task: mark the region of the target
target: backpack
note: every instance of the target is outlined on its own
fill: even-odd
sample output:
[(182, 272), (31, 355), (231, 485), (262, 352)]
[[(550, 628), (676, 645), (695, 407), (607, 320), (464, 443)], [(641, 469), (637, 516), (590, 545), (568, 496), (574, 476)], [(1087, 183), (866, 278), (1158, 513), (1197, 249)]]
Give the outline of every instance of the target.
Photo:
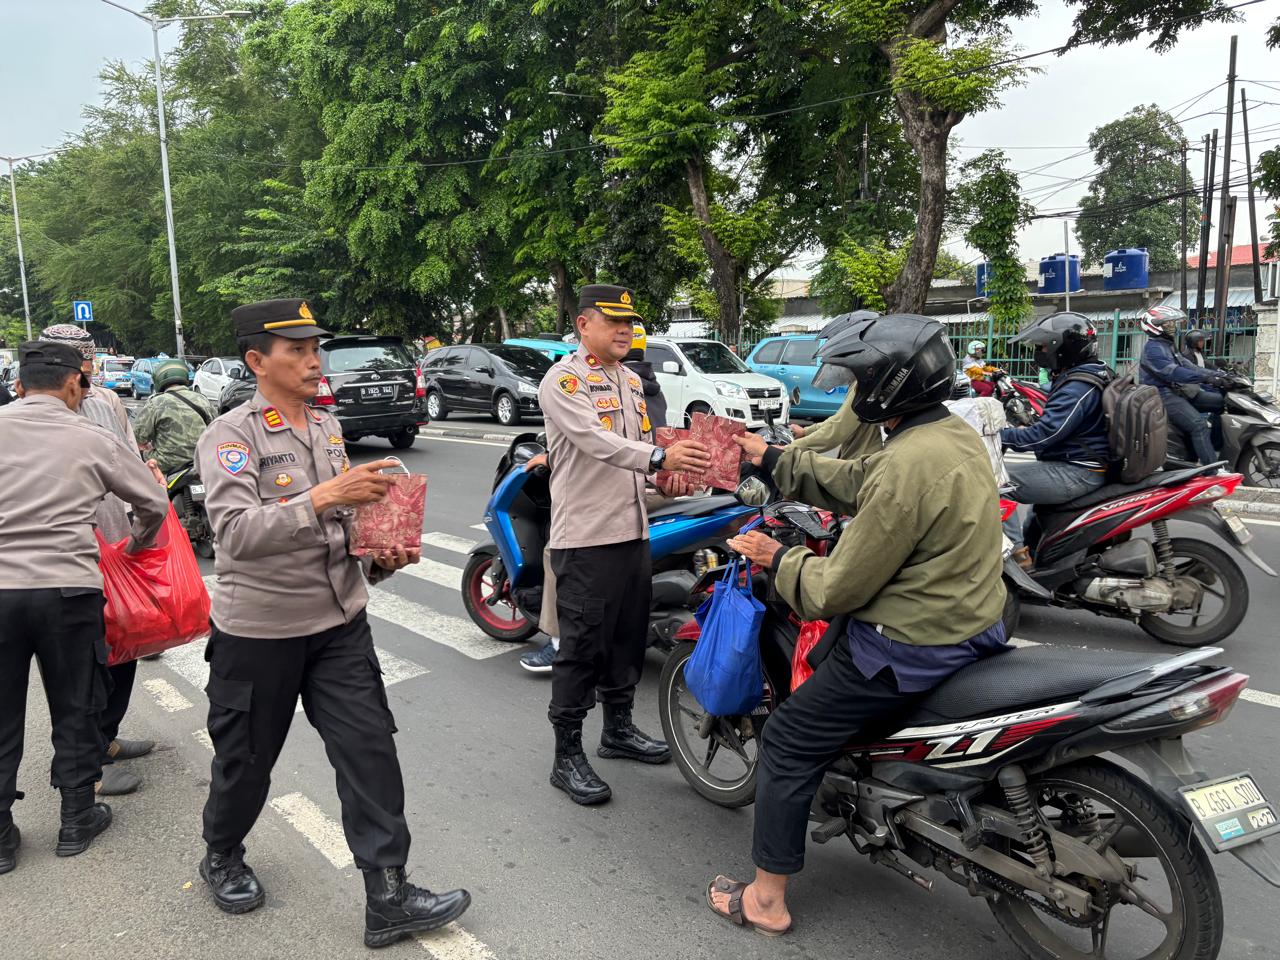
[(1106, 378), (1082, 371), (1069, 373), (1066, 379), (1088, 383), (1102, 390), (1103, 412), (1108, 424), (1108, 461), (1110, 478), (1126, 484), (1137, 483), (1162, 467), (1167, 457), (1168, 423), (1164, 404), (1157, 387), (1139, 384), (1134, 374), (1112, 375)]

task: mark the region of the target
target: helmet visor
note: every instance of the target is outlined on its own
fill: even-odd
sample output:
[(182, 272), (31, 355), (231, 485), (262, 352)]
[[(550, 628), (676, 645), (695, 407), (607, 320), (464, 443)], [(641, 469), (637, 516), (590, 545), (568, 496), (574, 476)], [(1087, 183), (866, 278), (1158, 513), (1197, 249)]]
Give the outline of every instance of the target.
[(815, 388), (829, 392), (844, 387), (851, 386), (855, 380), (853, 371), (847, 367), (834, 363), (821, 363), (812, 381)]

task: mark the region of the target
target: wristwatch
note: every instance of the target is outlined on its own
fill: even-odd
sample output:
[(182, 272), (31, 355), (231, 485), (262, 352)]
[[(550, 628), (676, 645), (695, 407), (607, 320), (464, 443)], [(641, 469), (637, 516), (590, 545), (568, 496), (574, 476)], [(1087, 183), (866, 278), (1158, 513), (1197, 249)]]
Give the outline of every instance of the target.
[(654, 473), (661, 469), (665, 461), (667, 452), (665, 448), (658, 447), (654, 450), (650, 458), (650, 473)]

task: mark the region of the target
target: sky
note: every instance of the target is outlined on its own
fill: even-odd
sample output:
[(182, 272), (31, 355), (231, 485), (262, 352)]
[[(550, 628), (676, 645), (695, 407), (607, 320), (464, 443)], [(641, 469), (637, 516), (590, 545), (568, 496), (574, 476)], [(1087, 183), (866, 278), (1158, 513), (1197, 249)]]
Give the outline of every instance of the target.
[[(971, 156), (988, 146), (1005, 148), (1014, 168), (1023, 172), (1054, 163), (1040, 174), (1023, 174), (1023, 185), (1043, 211), (1074, 209), (1088, 184), (1054, 179), (1085, 177), (1093, 167), (1090, 154), (1063, 160), (1087, 148), (1088, 133), (1140, 104), (1154, 103), (1168, 109), (1188, 102), (1226, 79), (1230, 35), (1239, 35), (1237, 73), (1251, 103), (1250, 124), (1257, 152), (1280, 143), (1280, 52), (1265, 50), (1264, 28), (1280, 15), (1280, 0), (1268, 0), (1241, 11), (1243, 23), (1206, 26), (1183, 36), (1175, 50), (1160, 56), (1136, 42), (1120, 47), (1090, 47), (1033, 60), (1044, 72), (1029, 77), (1024, 87), (1005, 93), (1001, 106), (965, 119), (952, 134), (960, 158)], [(81, 126), (81, 109), (98, 98), (97, 74), (108, 58), (138, 64), (151, 58), (151, 31), (144, 23), (97, 0), (0, 0), (0, 155), (17, 156), (49, 150)], [(1046, 0), (1039, 15), (1015, 26), (1016, 40), (1025, 53), (1060, 45), (1070, 32), (1070, 9)], [(1024, 258), (1059, 253), (1063, 244), (1061, 219), (1034, 223), (1019, 237)], [(1184, 110), (1186, 117), (1225, 108), (1225, 85)], [(1223, 114), (1189, 120), (1184, 128), (1191, 143), (1223, 121)], [(1247, 243), (1247, 223), (1241, 187), (1235, 241)], [(1244, 173), (1238, 116), (1233, 167), (1238, 178)], [(173, 25), (160, 34), (165, 50), (176, 41), (178, 27)], [(947, 248), (969, 260), (975, 254), (954, 240)], [(1258, 204), (1259, 231), (1265, 233), (1266, 205)], [(1192, 178), (1199, 179), (1197, 159), (1191, 160)], [(144, 0), (120, 0), (140, 10)], [(1066, 187), (1054, 196), (1041, 196), (1054, 187)]]

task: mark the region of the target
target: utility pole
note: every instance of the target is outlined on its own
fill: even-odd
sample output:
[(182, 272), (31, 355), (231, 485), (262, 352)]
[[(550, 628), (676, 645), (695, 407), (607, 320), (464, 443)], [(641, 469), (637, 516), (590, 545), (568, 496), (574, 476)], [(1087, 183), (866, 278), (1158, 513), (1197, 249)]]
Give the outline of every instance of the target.
[(1227, 254), (1225, 258), (1220, 256), (1217, 264), (1215, 282), (1215, 309), (1216, 319), (1213, 342), (1217, 345), (1216, 349), (1221, 357), (1227, 357), (1226, 337), (1229, 285), (1231, 269), (1231, 247), (1238, 199), (1231, 195), (1228, 200), (1219, 230), (1226, 243)]
[(1216, 165), (1217, 131), (1215, 128), (1211, 137), (1206, 135), (1204, 139), (1205, 157), (1204, 176), (1201, 189), (1201, 220), (1199, 250), (1199, 263), (1197, 273), (1197, 296), (1196, 307), (1202, 320), (1205, 314), (1208, 259), (1208, 248), (1211, 226), (1211, 207)]
[(22, 293), (27, 339), (32, 340), (33, 336), (25, 268), (25, 261), (20, 226), (20, 222), (14, 166), (14, 161), (25, 158), (6, 157), (11, 191), (11, 200), (20, 273), (20, 281)]
[(1184, 138), (1181, 147), (1181, 192), (1180, 261), (1180, 308), (1185, 314), (1188, 306), (1187, 263), (1188, 195), (1187, 145)]
[(1069, 227), (1068, 220), (1063, 219), (1064, 245), (1064, 310), (1070, 312), (1070, 298), (1071, 288), (1070, 265), (1069, 236)]
[(1227, 229), (1228, 206), (1231, 202), (1231, 168), (1236, 72), (1237, 37), (1232, 35), (1230, 45), (1225, 128), (1224, 134), (1221, 196), (1220, 205), (1217, 269), (1215, 280), (1216, 343), (1220, 351), (1225, 351), (1226, 307), (1227, 289), (1224, 279), (1229, 276), (1231, 253), (1230, 240)]
[(1252, 275), (1255, 303), (1260, 303), (1263, 298), (1260, 264), (1258, 248), (1258, 237), (1255, 205), (1253, 172), (1247, 110), (1246, 91), (1241, 89), (1241, 102), (1242, 124), (1246, 170), (1248, 215), (1249, 219), (1251, 247)]
[(869, 192), (868, 173), (869, 133), (869, 124), (864, 121), (864, 126), (860, 166), (860, 188), (859, 199), (863, 201), (867, 201)]

